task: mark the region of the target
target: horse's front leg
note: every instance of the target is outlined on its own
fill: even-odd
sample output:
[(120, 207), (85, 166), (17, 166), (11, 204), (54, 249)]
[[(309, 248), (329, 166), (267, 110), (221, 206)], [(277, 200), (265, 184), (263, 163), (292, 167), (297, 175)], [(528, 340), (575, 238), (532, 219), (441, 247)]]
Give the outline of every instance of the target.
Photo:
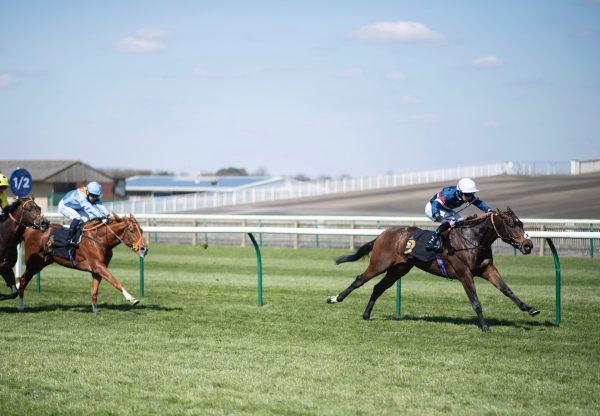
[(481, 275), (485, 279), (489, 281), (492, 284), (506, 296), (512, 300), (517, 306), (520, 310), (528, 313), (529, 315), (534, 316), (540, 313), (540, 310), (534, 307), (528, 305), (522, 301), (517, 297), (503, 280), (500, 275), (498, 271), (494, 265), (489, 265)]
[(118, 279), (112, 275), (112, 274), (104, 264), (94, 266), (92, 272), (93, 276), (96, 275), (105, 280), (115, 287), (118, 291), (122, 293), (124, 297), (128, 300), (131, 305), (137, 305), (139, 302), (139, 300), (135, 298), (126, 290)]
[(101, 283), (102, 278), (99, 274), (92, 273), (91, 292), (91, 300), (92, 312), (96, 314), (98, 313), (97, 302), (97, 297), (100, 283)]
[(460, 278), (460, 280), (463, 285), (465, 291), (471, 303), (473, 309), (476, 313), (479, 320), (479, 325), (482, 331), (486, 332), (491, 331), (483, 316), (482, 308), (477, 295), (472, 274), (464, 277)]

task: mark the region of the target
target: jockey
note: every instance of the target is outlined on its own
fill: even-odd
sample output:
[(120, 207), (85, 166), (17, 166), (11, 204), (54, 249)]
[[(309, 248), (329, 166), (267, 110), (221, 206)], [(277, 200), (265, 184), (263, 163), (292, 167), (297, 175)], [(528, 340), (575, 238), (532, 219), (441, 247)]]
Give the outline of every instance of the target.
[(70, 225), (68, 240), (71, 247), (77, 246), (77, 239), (80, 227), (84, 223), (95, 218), (102, 218), (105, 222), (111, 214), (105, 208), (100, 199), (102, 195), (102, 186), (97, 182), (91, 182), (85, 186), (71, 191), (64, 195), (58, 205), (58, 211), (72, 221)]
[(6, 215), (4, 211), (8, 204), (7, 196), (5, 191), (9, 185), (8, 179), (4, 174), (0, 173), (0, 209), (1, 207), (0, 216), (0, 221), (4, 221), (6, 219)]
[(472, 204), (484, 212), (488, 212), (493, 209), (483, 201), (474, 195), (478, 190), (474, 181), (469, 178), (461, 178), (456, 186), (445, 187), (439, 192), (434, 195), (425, 207), (425, 214), (433, 221), (441, 223), (425, 246), (427, 250), (441, 251), (441, 243), (439, 239), (442, 232), (448, 229), (458, 221), (462, 220), (461, 214), (452, 211), (467, 202), (467, 206)]

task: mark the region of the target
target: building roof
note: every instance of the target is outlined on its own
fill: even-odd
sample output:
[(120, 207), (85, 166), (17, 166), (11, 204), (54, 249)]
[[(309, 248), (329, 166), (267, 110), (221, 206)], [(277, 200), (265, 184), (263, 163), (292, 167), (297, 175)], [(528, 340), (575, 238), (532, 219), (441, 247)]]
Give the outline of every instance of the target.
[(25, 168), (31, 175), (33, 181), (40, 182), (48, 182), (52, 183), (59, 182), (83, 182), (95, 180), (101, 182), (112, 182), (112, 178), (100, 171), (78, 160), (0, 160), (0, 172), (4, 173), (6, 176), (10, 176), (12, 172), (18, 168)]
[(214, 176), (208, 177), (204, 176), (200, 177), (164, 176), (148, 175), (150, 176), (135, 176), (126, 179), (126, 191), (129, 192), (201, 192), (230, 191), (253, 187), (282, 183), (286, 180), (281, 177), (255, 176)]

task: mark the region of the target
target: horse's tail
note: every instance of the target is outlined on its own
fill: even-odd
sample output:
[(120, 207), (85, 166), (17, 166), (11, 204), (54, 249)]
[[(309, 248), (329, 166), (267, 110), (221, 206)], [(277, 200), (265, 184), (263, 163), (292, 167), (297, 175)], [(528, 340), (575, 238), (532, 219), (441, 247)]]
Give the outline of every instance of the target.
[(340, 264), (346, 262), (355, 261), (360, 259), (370, 253), (373, 249), (374, 243), (377, 240), (375, 239), (360, 247), (354, 254), (339, 257), (335, 261), (336, 264)]

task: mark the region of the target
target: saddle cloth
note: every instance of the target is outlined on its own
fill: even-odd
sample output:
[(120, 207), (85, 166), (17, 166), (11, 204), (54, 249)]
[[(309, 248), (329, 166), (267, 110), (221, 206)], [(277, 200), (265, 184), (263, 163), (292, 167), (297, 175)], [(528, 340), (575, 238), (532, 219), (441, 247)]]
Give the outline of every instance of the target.
[(425, 245), (430, 238), (434, 231), (423, 230), (419, 229), (414, 229), (411, 233), (405, 247), (404, 254), (409, 257), (413, 257), (419, 260), (424, 262), (428, 262), (432, 261), (436, 258), (436, 254), (434, 251), (430, 251), (425, 248)]
[[(69, 259), (69, 229), (61, 227), (56, 229), (51, 232), (46, 248), (46, 254), (64, 258)], [(77, 243), (79, 244), (81, 237), (81, 232), (79, 232), (77, 237)]]

